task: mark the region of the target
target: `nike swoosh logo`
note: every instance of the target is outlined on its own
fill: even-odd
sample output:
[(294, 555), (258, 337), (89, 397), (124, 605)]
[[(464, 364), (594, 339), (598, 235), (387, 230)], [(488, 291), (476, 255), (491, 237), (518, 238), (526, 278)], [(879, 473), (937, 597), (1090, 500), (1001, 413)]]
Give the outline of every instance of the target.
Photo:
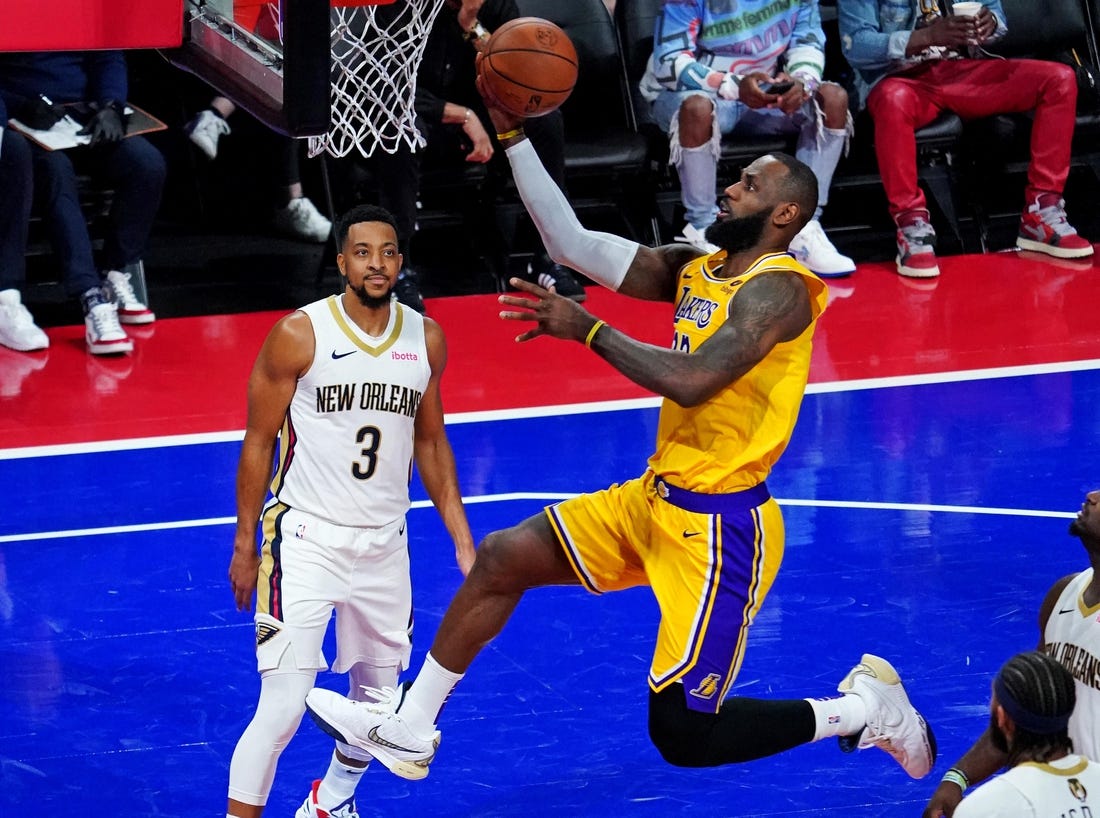
[(1070, 608), (1072, 609), (1060, 610), (1059, 609), (1058, 614), (1065, 614), (1072, 613), (1076, 612), (1077, 608)]
[(405, 523), (403, 523), (398, 532), (399, 536), (403, 535), (405, 531)]
[(372, 727), (368, 733), (367, 738), (372, 742), (380, 746), (401, 752), (413, 754), (418, 754), (418, 750), (412, 750), (390, 742), (378, 735), (378, 727)]
[(356, 349), (351, 351), (339, 354), (334, 350), (332, 350), (331, 357), (334, 361), (348, 356), (355, 353)]
[(684, 530), (682, 536), (685, 538), (690, 538), (695, 536), (699, 536), (700, 532), (693, 532)]
[(1023, 230), (1031, 235), (1035, 239), (1041, 241), (1045, 240), (1046, 236), (1046, 233), (1043, 227), (1037, 226), (1024, 225)]

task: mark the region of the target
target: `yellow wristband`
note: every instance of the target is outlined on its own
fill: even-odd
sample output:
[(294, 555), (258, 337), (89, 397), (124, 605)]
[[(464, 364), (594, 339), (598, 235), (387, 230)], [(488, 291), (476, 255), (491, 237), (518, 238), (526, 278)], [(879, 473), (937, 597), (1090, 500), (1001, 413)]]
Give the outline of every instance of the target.
[(588, 333), (584, 342), (586, 347), (590, 349), (595, 336), (602, 327), (606, 326), (606, 322), (602, 320), (597, 320)]
[(525, 135), (522, 128), (517, 128), (505, 132), (496, 134), (497, 139), (502, 142), (506, 140)]

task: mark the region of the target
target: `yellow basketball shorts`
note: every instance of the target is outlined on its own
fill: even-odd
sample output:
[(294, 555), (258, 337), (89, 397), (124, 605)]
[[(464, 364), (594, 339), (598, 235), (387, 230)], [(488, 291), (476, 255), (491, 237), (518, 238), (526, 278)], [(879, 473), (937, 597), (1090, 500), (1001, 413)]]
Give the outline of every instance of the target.
[(648, 471), (643, 477), (594, 493), (582, 495), (546, 508), (547, 515), (582, 585), (595, 594), (649, 584), (662, 614), (648, 681), (656, 693), (679, 681), (683, 684), (689, 709), (716, 713), (737, 675), (744, 656), (748, 630), (776, 578), (784, 550), (784, 530), (781, 511), (764, 484), (732, 494), (702, 494), (679, 489)]

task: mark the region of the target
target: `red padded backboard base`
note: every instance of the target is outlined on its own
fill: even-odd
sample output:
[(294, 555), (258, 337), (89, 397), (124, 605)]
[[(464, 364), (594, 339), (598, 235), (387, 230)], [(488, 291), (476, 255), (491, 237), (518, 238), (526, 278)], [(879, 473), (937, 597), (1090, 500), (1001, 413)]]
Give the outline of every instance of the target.
[(0, 5), (0, 51), (47, 51), (146, 48), (173, 48), (181, 46), (183, 31), (183, 0), (1, 0)]

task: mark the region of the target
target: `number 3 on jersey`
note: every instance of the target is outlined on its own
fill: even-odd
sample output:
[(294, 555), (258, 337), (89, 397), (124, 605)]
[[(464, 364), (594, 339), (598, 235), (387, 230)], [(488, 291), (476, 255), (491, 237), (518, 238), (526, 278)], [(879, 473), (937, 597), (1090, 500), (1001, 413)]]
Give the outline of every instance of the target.
[(356, 443), (365, 445), (360, 449), (361, 461), (353, 461), (351, 471), (354, 477), (360, 480), (366, 480), (371, 478), (376, 470), (378, 458), (378, 450), (381, 438), (381, 431), (376, 426), (366, 426), (359, 429), (356, 435)]

